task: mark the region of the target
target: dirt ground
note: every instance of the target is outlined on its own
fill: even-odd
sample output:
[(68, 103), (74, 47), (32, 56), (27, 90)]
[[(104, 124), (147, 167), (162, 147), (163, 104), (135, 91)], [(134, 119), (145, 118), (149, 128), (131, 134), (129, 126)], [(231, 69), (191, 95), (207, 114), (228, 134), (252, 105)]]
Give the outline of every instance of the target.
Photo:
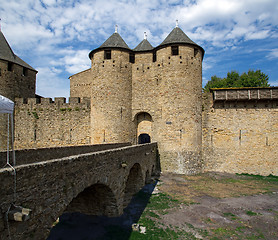
[(148, 210), (158, 215), (153, 219), (157, 225), (165, 229), (176, 229), (177, 235), (172, 234), (173, 239), (269, 239), (278, 239), (278, 177), (271, 176), (267, 177), (247, 175), (238, 175), (223, 173), (216, 173), (212, 172), (194, 176), (188, 176), (169, 174), (163, 174), (153, 193), (161, 194), (165, 194), (179, 201), (172, 201), (171, 208), (157, 209)]
[(122, 216), (115, 218), (110, 218), (103, 216), (89, 216), (78, 213), (64, 214), (60, 217), (60, 221), (52, 230), (48, 240), (71, 240), (100, 239), (105, 240), (110, 239), (127, 240), (150, 239), (154, 240), (159, 239), (207, 239), (211, 240), (224, 239), (264, 239), (271, 240), (278, 239), (278, 177), (270, 176), (266, 177), (249, 175), (239, 175), (209, 172), (195, 176), (188, 176), (172, 174), (162, 174), (158, 180), (145, 186), (140, 192), (136, 194)]

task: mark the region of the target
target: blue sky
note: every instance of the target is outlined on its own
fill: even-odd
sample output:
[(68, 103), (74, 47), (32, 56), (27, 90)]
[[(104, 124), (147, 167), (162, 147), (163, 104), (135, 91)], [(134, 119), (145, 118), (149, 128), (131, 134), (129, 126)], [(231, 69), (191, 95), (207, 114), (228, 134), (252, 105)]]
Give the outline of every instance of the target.
[(179, 26), (192, 40), (205, 49), (205, 55), (203, 63), (203, 86), (214, 75), (225, 77), (228, 71), (237, 70), (240, 74), (251, 69), (255, 70), (259, 69), (269, 76), (269, 81), (272, 86), (278, 86), (278, 0), (106, 0), (8, 0), (0, 0), (0, 14), (2, 31), (15, 53), (38, 71), (37, 78), (37, 94), (47, 97), (69, 96), (69, 81), (68, 77), (90, 67), (89, 52), (98, 47), (114, 32), (116, 23), (119, 27), (118, 31), (130, 48), (136, 47), (144, 37), (144, 32), (147, 32), (148, 39), (153, 46), (159, 45), (175, 26), (176, 19), (179, 19)]

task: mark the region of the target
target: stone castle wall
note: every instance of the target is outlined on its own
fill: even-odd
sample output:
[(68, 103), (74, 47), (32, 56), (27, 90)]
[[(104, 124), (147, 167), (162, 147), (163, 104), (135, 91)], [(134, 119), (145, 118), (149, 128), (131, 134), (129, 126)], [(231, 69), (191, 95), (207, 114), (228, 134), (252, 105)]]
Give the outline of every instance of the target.
[[(87, 92), (86, 88), (90, 89), (90, 96), (92, 100), (91, 111), (92, 144), (126, 142), (132, 142), (131, 131), (132, 133), (131, 108), (132, 97), (131, 84), (131, 69), (132, 65), (129, 61), (129, 55), (128, 51), (123, 51), (115, 49), (111, 51), (111, 59), (104, 59), (104, 51), (100, 51), (95, 53), (92, 59), (92, 70), (71, 76), (71, 80), (73, 89), (71, 89), (71, 96), (80, 96), (74, 94), (82, 94)], [(90, 84), (89, 87), (85, 84)]]
[(73, 97), (81, 97), (79, 98), (87, 97), (91, 97), (92, 73), (91, 69), (88, 69), (86, 70), (76, 74), (73, 76), (69, 77), (70, 81), (70, 96)]
[[(9, 63), (6, 61), (0, 59), (0, 95), (4, 96), (8, 98), (13, 101), (14, 101), (16, 97), (22, 97), (26, 98), (35, 97), (36, 73), (35, 71), (25, 68), (17, 64), (13, 63)], [(4, 150), (6, 148), (7, 140), (7, 114), (0, 114), (0, 150)], [(8, 63), (10, 65), (8, 68)], [(10, 135), (11, 137), (11, 132)]]
[(43, 99), (31, 98), (27, 99), (19, 98), (16, 99), (15, 114), (15, 145), (16, 149), (33, 148), (50, 147), (91, 144), (90, 109), (90, 99), (86, 98), (81, 99), (79, 98), (70, 98), (68, 103), (65, 102), (65, 98), (55, 98), (54, 102), (49, 98), (41, 98)]
[[(178, 55), (172, 55), (170, 46), (155, 50), (157, 60), (153, 59), (153, 51), (145, 52), (135, 52), (135, 63), (131, 63), (129, 58), (130, 52), (127, 50), (111, 49), (111, 59), (105, 59), (103, 49), (93, 54), (92, 61), (92, 67), (90, 71), (85, 71), (75, 75), (71, 76), (71, 94), (81, 94), (89, 92), (85, 89), (90, 85), (92, 102), (91, 111), (92, 143), (96, 144), (108, 142), (127, 142), (138, 143), (138, 135), (145, 132), (150, 135), (152, 141), (157, 141), (159, 145), (162, 167), (166, 171), (192, 174), (201, 171), (201, 111), (202, 67), (202, 51), (198, 47), (189, 45), (180, 45)], [(148, 116), (143, 122), (143, 116)]]
[(244, 173), (266, 175), (272, 174), (278, 176), (278, 88), (268, 89), (257, 90), (259, 89), (243, 90), (215, 91), (204, 96), (203, 110), (203, 153), (204, 171), (215, 171), (235, 173)]
[[(156, 61), (153, 61), (153, 53), (136, 53), (135, 58), (135, 62), (132, 67), (132, 119), (135, 124), (135, 130), (142, 117), (145, 113), (151, 114), (151, 131), (147, 132), (151, 137), (152, 141), (157, 141), (159, 145), (159, 149), (162, 168), (165, 171), (192, 174), (201, 171), (201, 113), (202, 53), (198, 47), (180, 45), (178, 55), (172, 55), (171, 50), (171, 46), (161, 48), (156, 51)], [(142, 131), (138, 131), (135, 140)]]

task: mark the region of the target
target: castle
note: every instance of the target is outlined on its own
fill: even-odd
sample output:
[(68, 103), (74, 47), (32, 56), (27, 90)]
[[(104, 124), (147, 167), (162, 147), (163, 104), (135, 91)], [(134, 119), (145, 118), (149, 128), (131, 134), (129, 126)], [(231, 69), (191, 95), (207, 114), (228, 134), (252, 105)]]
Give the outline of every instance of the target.
[[(130, 49), (116, 30), (100, 47), (89, 52), (92, 67), (70, 77), (70, 96), (68, 104), (64, 98), (55, 98), (54, 102), (49, 98), (42, 98), (35, 95), (36, 70), (14, 55), (2, 33), (0, 31), (0, 82), (1, 86), (0, 94), (16, 101), (15, 116), (15, 148), (28, 148), (128, 142), (135, 144), (158, 142), (159, 151), (162, 171), (166, 171), (187, 174), (194, 174), (205, 170), (236, 172), (245, 172), (266, 175), (271, 174), (278, 175), (278, 107), (278, 88), (212, 89), (209, 94), (202, 93), (202, 62), (204, 55), (204, 49), (192, 41), (177, 25), (159, 46), (153, 47), (145, 37), (134, 49)], [(3, 134), (6, 120), (1, 118), (1, 142), (5, 141)]]

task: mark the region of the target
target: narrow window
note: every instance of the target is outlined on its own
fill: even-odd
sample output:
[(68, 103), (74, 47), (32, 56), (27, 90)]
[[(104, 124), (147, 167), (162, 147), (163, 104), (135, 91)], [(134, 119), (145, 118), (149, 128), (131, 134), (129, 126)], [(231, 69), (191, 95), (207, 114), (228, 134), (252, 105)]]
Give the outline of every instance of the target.
[(131, 63), (135, 63), (135, 54), (131, 53), (129, 55), (129, 62)]
[(104, 50), (104, 59), (111, 59), (111, 50)]
[(12, 71), (13, 69), (13, 63), (9, 62), (8, 63), (8, 71)]
[(172, 46), (171, 49), (172, 55), (179, 55), (179, 51), (178, 46)]
[(2, 75), (1, 68), (0, 69), (0, 77)]
[(157, 51), (153, 52), (153, 62), (156, 62), (157, 61), (157, 57), (156, 52)]
[(28, 72), (28, 69), (24, 67), (23, 66), (23, 70), (22, 74), (23, 76), (27, 76)]
[(195, 58), (198, 53), (198, 49), (196, 48), (194, 48), (194, 56)]

